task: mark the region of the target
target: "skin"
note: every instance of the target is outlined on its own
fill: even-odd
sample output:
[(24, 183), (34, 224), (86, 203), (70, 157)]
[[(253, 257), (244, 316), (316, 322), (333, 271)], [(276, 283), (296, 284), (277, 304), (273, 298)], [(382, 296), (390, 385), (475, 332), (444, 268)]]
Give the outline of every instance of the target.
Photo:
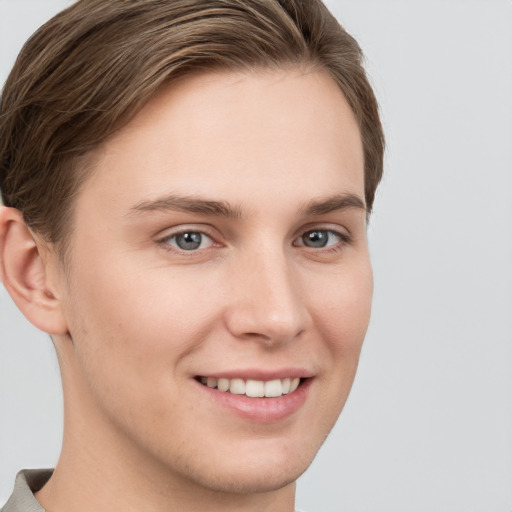
[[(11, 295), (33, 323), (54, 335), (64, 385), (65, 419), (63, 450), (52, 479), (36, 496), (47, 511), (125, 510), (293, 511), (296, 479), (309, 465), (342, 410), (352, 384), (370, 315), (372, 278), (366, 235), (362, 147), (357, 123), (340, 89), (325, 72), (292, 70), (243, 73), (212, 73), (189, 77), (158, 93), (142, 111), (92, 155), (95, 168), (77, 196), (66, 266), (56, 253), (26, 228), (17, 212), (4, 208), (0, 217), (2, 240), (2, 278)], [(293, 413), (278, 421), (251, 421), (221, 406), (195, 378), (242, 370), (273, 371), (298, 367), (310, 376), (304, 403)], [(217, 201), (231, 210), (191, 212), (169, 207), (169, 197), (182, 206), (198, 200)], [(199, 249), (186, 251), (177, 248), (177, 232), (204, 233)], [(308, 247), (305, 233), (319, 229), (328, 240), (326, 247)], [(324, 209), (311, 209), (311, 203), (322, 203)]]

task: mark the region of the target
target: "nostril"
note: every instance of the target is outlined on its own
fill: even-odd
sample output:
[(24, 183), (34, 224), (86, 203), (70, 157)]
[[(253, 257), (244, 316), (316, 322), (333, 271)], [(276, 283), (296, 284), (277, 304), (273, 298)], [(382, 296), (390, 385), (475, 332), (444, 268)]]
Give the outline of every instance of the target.
[(311, 323), (311, 318), (308, 310), (298, 295), (288, 288), (284, 291), (284, 285), (280, 287), (278, 282), (272, 281), (267, 286), (263, 277), (263, 283), (257, 284), (255, 289), (251, 286), (251, 294), (238, 300), (234, 300), (232, 305), (226, 309), (225, 317), (226, 325), (231, 334), (240, 340), (257, 341), (269, 345), (280, 345), (295, 340), (306, 330)]

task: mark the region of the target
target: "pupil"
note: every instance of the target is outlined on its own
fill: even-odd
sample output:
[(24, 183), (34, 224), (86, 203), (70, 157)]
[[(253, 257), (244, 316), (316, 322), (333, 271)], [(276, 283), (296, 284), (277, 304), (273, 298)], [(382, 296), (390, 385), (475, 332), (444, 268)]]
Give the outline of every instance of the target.
[(311, 231), (305, 235), (304, 240), (305, 245), (311, 247), (318, 248), (325, 247), (328, 241), (328, 235), (326, 231)]
[(184, 233), (177, 236), (176, 242), (179, 248), (185, 250), (193, 250), (199, 248), (201, 244), (201, 234), (196, 232), (191, 232), (189, 233)]

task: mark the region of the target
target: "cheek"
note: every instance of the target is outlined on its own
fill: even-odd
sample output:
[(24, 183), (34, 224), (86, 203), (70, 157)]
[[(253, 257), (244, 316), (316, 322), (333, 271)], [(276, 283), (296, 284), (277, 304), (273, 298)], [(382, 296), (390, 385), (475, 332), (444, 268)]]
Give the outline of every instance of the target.
[(321, 319), (318, 323), (328, 336), (334, 347), (348, 348), (353, 345), (361, 345), (369, 323), (373, 290), (373, 279), (371, 267), (369, 261), (365, 263), (344, 268), (335, 274), (325, 277), (321, 293), (317, 292), (313, 300), (315, 314)]
[[(215, 317), (218, 302), (212, 294), (198, 293), (197, 285), (186, 272), (174, 272), (167, 268), (139, 267), (118, 262), (115, 268), (91, 265), (89, 270), (80, 274), (80, 282), (75, 282), (70, 295), (76, 298), (70, 313), (71, 323), (70, 331), (86, 344), (84, 358), (98, 355), (94, 364), (107, 366), (114, 358), (116, 371), (130, 371), (131, 377), (144, 381), (144, 372), (166, 368), (180, 359), (182, 355), (193, 350), (205, 339)], [(216, 289), (213, 283), (207, 282), (200, 290)]]
[(92, 395), (102, 411), (115, 422), (124, 417), (127, 423), (137, 425), (140, 417), (162, 417), (179, 406), (179, 393), (175, 394), (169, 391), (181, 386), (181, 379), (175, 380), (176, 374), (185, 372), (182, 363), (186, 355), (196, 348), (207, 333), (206, 320), (202, 322), (195, 316), (191, 297), (180, 292), (183, 286), (174, 280), (175, 286), (169, 286), (161, 272), (123, 272), (120, 265), (115, 269), (99, 269), (81, 274), (80, 282), (74, 282), (70, 295), (74, 300), (69, 312), (71, 334), (74, 341), (73, 353), (81, 384)]
[(326, 375), (330, 375), (338, 389), (342, 388), (341, 398), (347, 395), (355, 375), (361, 349), (367, 330), (370, 318), (373, 287), (373, 280), (370, 262), (350, 268), (346, 267), (343, 271), (327, 279), (323, 287), (324, 291), (312, 297), (314, 305), (312, 309), (316, 328), (322, 340)]

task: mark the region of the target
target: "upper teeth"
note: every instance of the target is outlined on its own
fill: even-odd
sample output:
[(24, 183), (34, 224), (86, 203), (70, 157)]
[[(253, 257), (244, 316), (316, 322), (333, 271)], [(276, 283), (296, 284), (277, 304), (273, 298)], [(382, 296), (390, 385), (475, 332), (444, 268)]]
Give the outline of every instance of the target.
[(205, 377), (201, 377), (201, 382), (211, 388), (216, 388), (221, 391), (228, 392), (235, 394), (244, 394), (249, 397), (278, 397), (284, 394), (288, 394), (294, 392), (297, 388), (300, 382), (300, 378), (293, 378), (277, 379), (269, 381), (250, 380), (245, 380), (238, 378), (229, 379), (225, 378)]

